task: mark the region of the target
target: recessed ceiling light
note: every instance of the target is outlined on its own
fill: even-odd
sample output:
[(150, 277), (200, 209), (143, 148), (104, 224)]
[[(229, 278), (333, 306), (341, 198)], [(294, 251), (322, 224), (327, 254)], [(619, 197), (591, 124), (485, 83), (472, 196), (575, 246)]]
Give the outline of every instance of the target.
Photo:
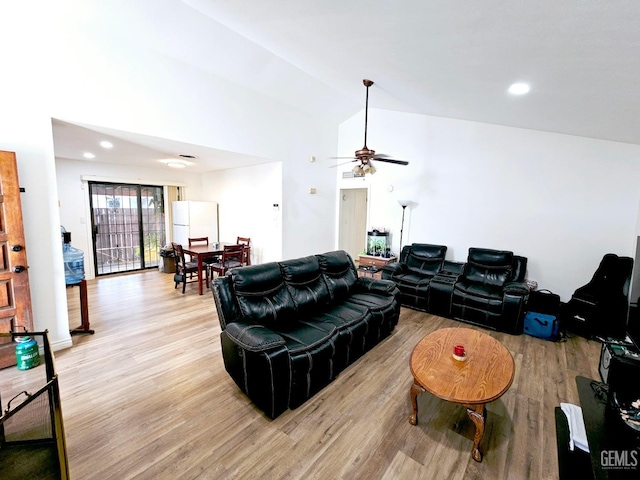
[(84, 158), (91, 159), (95, 158), (95, 156), (94, 154), (89, 152), (85, 152), (83, 155)]
[(175, 161), (170, 161), (166, 163), (166, 165), (172, 168), (184, 168), (186, 167), (186, 163), (185, 162)]
[(100, 146), (106, 149), (111, 149), (113, 146), (114, 145), (110, 142), (105, 140), (100, 142)]
[(527, 93), (530, 91), (530, 87), (528, 84), (524, 83), (514, 83), (508, 89), (509, 93), (516, 95), (522, 95)]

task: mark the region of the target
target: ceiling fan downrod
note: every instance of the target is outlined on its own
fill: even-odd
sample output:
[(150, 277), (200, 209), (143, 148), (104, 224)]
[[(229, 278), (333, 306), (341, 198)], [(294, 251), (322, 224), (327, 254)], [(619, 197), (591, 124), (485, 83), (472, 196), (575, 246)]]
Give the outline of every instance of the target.
[(364, 142), (364, 146), (362, 150), (368, 150), (367, 143), (367, 135), (368, 113), (368, 105), (369, 91), (369, 87), (375, 83), (371, 80), (367, 79), (363, 79), (363, 84), (365, 85), (366, 89), (366, 96), (365, 117), (365, 121)]

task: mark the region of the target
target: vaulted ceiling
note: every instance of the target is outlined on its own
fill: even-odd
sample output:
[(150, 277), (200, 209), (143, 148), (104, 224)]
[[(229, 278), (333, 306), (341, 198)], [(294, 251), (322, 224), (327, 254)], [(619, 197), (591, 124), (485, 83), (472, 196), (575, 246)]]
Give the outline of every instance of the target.
[[(364, 102), (363, 77), (375, 80), (377, 88), (370, 104), (375, 107), (640, 144), (640, 19), (640, 5), (634, 0), (559, 1), (555, 0), (400, 0), (391, 2), (382, 0), (183, 0), (188, 4), (244, 36), (360, 105)], [(506, 92), (510, 84), (519, 81), (529, 82), (532, 91), (526, 96), (515, 98)], [(279, 78), (283, 91), (291, 88), (285, 75)]]
[[(371, 93), (370, 107), (460, 119), (630, 143), (640, 144), (640, 8), (636, 0), (528, 0), (395, 0), (182, 0), (184, 15), (178, 16), (159, 5), (154, 14), (117, 18), (123, 32), (141, 31), (143, 22), (158, 25), (156, 37), (146, 29), (143, 41), (192, 65), (227, 78), (310, 113), (340, 122), (364, 108), (363, 77), (376, 81)], [(528, 82), (532, 88), (527, 95), (513, 96), (506, 91), (513, 82)], [(220, 51), (230, 50), (225, 58)], [(225, 34), (229, 42), (220, 41)]]

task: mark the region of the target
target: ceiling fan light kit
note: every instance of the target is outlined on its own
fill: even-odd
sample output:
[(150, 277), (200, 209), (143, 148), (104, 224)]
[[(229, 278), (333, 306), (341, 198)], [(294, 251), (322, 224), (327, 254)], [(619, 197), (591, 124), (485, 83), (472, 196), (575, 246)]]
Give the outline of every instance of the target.
[[(375, 83), (371, 80), (365, 79), (362, 81), (366, 88), (365, 122), (364, 141), (364, 145), (361, 149), (356, 151), (352, 161), (355, 162), (361, 162), (352, 169), (352, 171), (355, 175), (360, 174), (373, 174), (377, 171), (371, 162), (372, 160), (401, 165), (408, 165), (409, 161), (391, 159), (383, 154), (376, 154), (375, 150), (369, 149), (367, 146), (368, 109), (369, 87)], [(345, 158), (343, 157), (332, 157), (335, 158)]]

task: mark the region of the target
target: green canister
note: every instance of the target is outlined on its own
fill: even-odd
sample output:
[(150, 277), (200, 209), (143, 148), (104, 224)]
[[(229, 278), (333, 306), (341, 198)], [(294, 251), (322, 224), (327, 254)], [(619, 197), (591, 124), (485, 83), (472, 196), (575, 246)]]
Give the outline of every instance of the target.
[(38, 366), (40, 363), (39, 349), (38, 344), (35, 340), (28, 336), (23, 336), (19, 337), (16, 337), (17, 346), (16, 347), (16, 356), (17, 368), (20, 370), (27, 370)]

